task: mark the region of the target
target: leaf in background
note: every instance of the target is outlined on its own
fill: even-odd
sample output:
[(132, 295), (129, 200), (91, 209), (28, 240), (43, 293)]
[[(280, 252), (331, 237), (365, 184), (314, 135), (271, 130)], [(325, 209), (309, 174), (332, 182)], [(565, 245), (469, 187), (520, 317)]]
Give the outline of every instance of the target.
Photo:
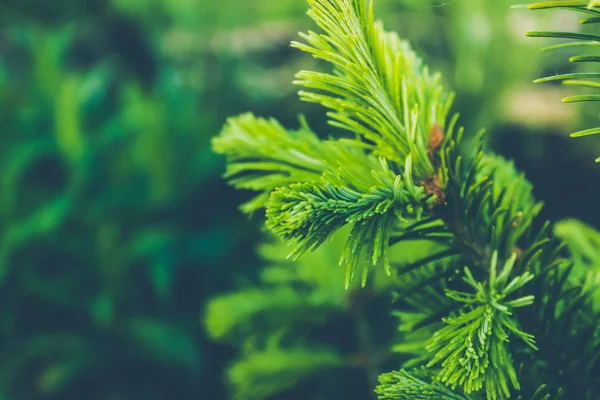
[(297, 291), (290, 287), (283, 286), (270, 289), (262, 289), (254, 288), (222, 295), (210, 301), (206, 314), (205, 322), (209, 335), (214, 339), (224, 339), (237, 335), (240, 331), (251, 334), (255, 327), (262, 326), (276, 326), (279, 330), (287, 327), (296, 319), (300, 318), (304, 314), (308, 314), (313, 318), (319, 318), (322, 314), (319, 309), (326, 309), (327, 303), (313, 309), (307, 302), (304, 293)]
[(2, 201), (0, 205), (5, 220), (19, 215), (18, 206), (22, 205), (23, 199), (23, 193), (30, 189), (21, 184), (23, 177), (28, 167), (41, 158), (55, 151), (54, 145), (48, 140), (36, 140), (25, 142), (13, 147), (7, 158), (4, 159), (2, 165)]
[(127, 322), (126, 326), (126, 330), (132, 339), (145, 351), (147, 355), (162, 363), (167, 362), (181, 364), (191, 369), (196, 369), (200, 368), (200, 351), (194, 338), (185, 330), (181, 327), (169, 324), (160, 319), (155, 320), (144, 318), (136, 318)]
[(159, 298), (164, 301), (170, 297), (173, 280), (173, 264), (165, 257), (155, 259), (150, 268), (150, 279)]
[(113, 321), (115, 312), (114, 307), (115, 307), (114, 300), (112, 297), (105, 293), (104, 293), (92, 301), (91, 306), (90, 313), (95, 322), (102, 327), (106, 327), (110, 325)]
[[(9, 393), (14, 393), (14, 387), (22, 376), (27, 376), (29, 388), (37, 387), (37, 389), (56, 389), (68, 379), (67, 375), (76, 373), (78, 369), (86, 364), (93, 353), (93, 347), (86, 339), (79, 335), (62, 332), (49, 334), (40, 334), (12, 341), (5, 346), (2, 353), (2, 363), (0, 367), (0, 392)], [(31, 366), (49, 364), (51, 366), (43, 370), (35, 377), (31, 375)], [(61, 370), (51, 371), (57, 365), (62, 365)]]
[(58, 144), (63, 153), (71, 162), (75, 163), (80, 160), (83, 155), (84, 148), (84, 144), (80, 126), (80, 102), (79, 98), (80, 80), (74, 76), (67, 76), (61, 83), (55, 101), (55, 133)]
[(241, 358), (229, 370), (229, 379), (235, 389), (235, 400), (260, 400), (265, 399), (295, 385), (300, 381), (311, 375), (317, 374), (328, 369), (344, 366), (344, 361), (338, 354), (331, 350), (306, 347), (280, 348), (275, 345), (271, 345), (266, 350), (253, 352)]
[(77, 373), (87, 366), (87, 362), (80, 360), (74, 360), (61, 363), (58, 363), (51, 366), (44, 370), (37, 380), (36, 385), (40, 393), (44, 395), (50, 395), (60, 391), (62, 389), (73, 380)]
[(12, 267), (10, 264), (10, 256), (15, 249), (20, 246), (26, 246), (27, 242), (33, 238), (48, 234), (55, 230), (63, 223), (72, 207), (72, 200), (68, 197), (62, 197), (49, 204), (45, 207), (34, 212), (22, 221), (8, 227), (4, 233), (0, 247), (0, 283)]
[(40, 91), (42, 95), (49, 99), (55, 98), (57, 88), (60, 83), (62, 72), (61, 68), (62, 58), (71, 33), (69, 29), (56, 30), (53, 35), (46, 35), (42, 32), (38, 30), (32, 32), (28, 32), (33, 39), (31, 44), (33, 48), (32, 54), (34, 57), (34, 69), (35, 87)]

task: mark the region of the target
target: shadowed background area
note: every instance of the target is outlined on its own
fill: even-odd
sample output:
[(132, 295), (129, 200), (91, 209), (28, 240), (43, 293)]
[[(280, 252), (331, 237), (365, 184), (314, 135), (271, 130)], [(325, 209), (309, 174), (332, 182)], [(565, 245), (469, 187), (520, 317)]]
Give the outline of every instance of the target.
[[(219, 132), (227, 117), (249, 111), (261, 116), (274, 116), (291, 129), (298, 126), (297, 114), (304, 114), (315, 131), (324, 136), (340, 133), (328, 126), (322, 108), (299, 102), (292, 82), (295, 71), (318, 66), (316, 61), (288, 47), (299, 31), (314, 28), (305, 16), (305, 0), (86, 0), (80, 1), (0, 0), (0, 372), (0, 400), (74, 399), (228, 399), (224, 369), (235, 356), (236, 348), (209, 340), (202, 323), (208, 299), (257, 279), (262, 264), (256, 254), (262, 214), (249, 221), (236, 207), (251, 195), (227, 187), (222, 177), (224, 161), (211, 152), (211, 138)], [(600, 153), (599, 138), (569, 140), (567, 133), (588, 125), (598, 117), (592, 108), (561, 105), (560, 100), (568, 91), (556, 85), (535, 86), (531, 80), (555, 71), (569, 71), (563, 57), (539, 53), (540, 41), (523, 37), (525, 30), (577, 23), (561, 13), (536, 14), (510, 8), (509, 0), (376, 0), (376, 4), (388, 27), (411, 41), (432, 69), (442, 71), (447, 85), (457, 92), (456, 108), (470, 133), (483, 126), (489, 128), (488, 145), (517, 163), (534, 184), (536, 196), (546, 202), (544, 218), (576, 217), (600, 228), (600, 211), (595, 203), (600, 168), (592, 162)], [(336, 398), (361, 399), (366, 394), (360, 382), (337, 389)], [(325, 329), (318, 334), (333, 342), (342, 340), (337, 329)], [(313, 398), (307, 387), (299, 398)]]

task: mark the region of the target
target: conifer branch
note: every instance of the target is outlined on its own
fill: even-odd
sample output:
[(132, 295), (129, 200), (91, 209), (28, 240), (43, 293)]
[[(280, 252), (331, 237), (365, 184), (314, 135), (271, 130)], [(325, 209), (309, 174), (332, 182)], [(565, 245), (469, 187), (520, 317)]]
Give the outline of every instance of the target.
[[(354, 227), (340, 262), (346, 269), (346, 287), (350, 285), (358, 268), (362, 265), (368, 264), (377, 265), (381, 258), (387, 272), (390, 272), (388, 249), (389, 236), (396, 220), (408, 217), (419, 219), (431, 198), (422, 187), (415, 185), (411, 178), (411, 157), (407, 158), (403, 176), (395, 175), (384, 160), (377, 160), (373, 157), (347, 160), (351, 163), (325, 172), (320, 182), (315, 183), (295, 184), (275, 190), (271, 196), (267, 209), (267, 225), (273, 232), (287, 241), (298, 240), (299, 244), (292, 253), (292, 257), (296, 258), (307, 251), (316, 249), (326, 241), (336, 231), (348, 223), (353, 223)], [(368, 274), (368, 268), (363, 268), (362, 281), (364, 287)]]
[(227, 156), (227, 168), (225, 176), (232, 185), (240, 189), (248, 189), (262, 193), (241, 207), (246, 212), (253, 212), (265, 206), (271, 191), (278, 187), (300, 182), (317, 181), (329, 165), (336, 165), (340, 158), (352, 150), (336, 141), (321, 141), (310, 129), (304, 120), (301, 120), (301, 128), (297, 131), (288, 131), (275, 120), (260, 118), (249, 113), (228, 120), (221, 134), (213, 139), (213, 151)]
[(453, 96), (442, 88), (440, 74), (431, 75), (407, 42), (401, 41), (395, 33), (385, 31), (381, 23), (374, 21), (373, 2), (346, 0), (308, 0), (310, 7), (308, 14), (326, 34), (309, 33), (301, 35), (306, 43), (293, 42), (292, 45), (332, 64), (335, 70), (332, 74), (308, 71), (299, 72), (296, 83), (310, 90), (299, 92), (303, 100), (319, 103), (333, 111), (329, 115), (332, 125), (340, 127), (358, 135), (371, 146), (376, 154), (402, 165), (408, 156), (412, 154), (415, 178), (425, 179), (434, 173), (434, 168), (427, 155), (426, 148), (432, 129), (437, 125), (444, 128)]
[[(579, 24), (584, 25), (600, 23), (600, 3), (596, 0), (558, 0), (535, 3), (528, 5), (529, 10), (564, 9), (579, 12), (593, 16), (586, 18), (580, 19)], [(530, 37), (569, 39), (576, 40), (545, 48), (545, 51), (567, 48), (595, 47), (600, 45), (600, 35), (593, 33), (554, 31), (532, 31), (525, 34)], [(594, 72), (575, 72), (577, 73), (559, 74), (535, 80), (536, 83), (559, 81), (566, 85), (591, 88), (596, 89), (600, 87), (597, 82), (586, 80), (600, 78), (600, 73)], [(594, 101), (600, 101), (600, 96), (592, 94), (580, 94), (563, 98), (563, 103), (573, 103)], [(595, 63), (600, 62), (600, 58), (594, 55), (576, 55), (569, 58), (570, 63)], [(579, 137), (600, 134), (600, 126), (572, 133), (570, 137)], [(600, 156), (596, 161), (600, 163)]]
[[(381, 399), (457, 399), (484, 398), (491, 400), (506, 399), (515, 395), (520, 399), (551, 399), (565, 393), (576, 398), (589, 398), (600, 389), (600, 331), (594, 322), (593, 291), (581, 289), (585, 279), (575, 273), (577, 265), (562, 259), (563, 245), (551, 235), (548, 224), (536, 233), (533, 223), (543, 205), (533, 198), (531, 185), (508, 160), (483, 152), (483, 131), (475, 137), (472, 149), (463, 144), (463, 128), (456, 128), (458, 115), (447, 121), (452, 95), (441, 87), (439, 75), (431, 75), (407, 44), (375, 22), (371, 3), (364, 0), (309, 0), (309, 14), (326, 33), (309, 32), (294, 46), (334, 65), (333, 73), (300, 72), (296, 83), (305, 87), (300, 98), (326, 106), (332, 124), (357, 134), (356, 140), (320, 141), (305, 126), (297, 133), (286, 131), (275, 122), (249, 117), (242, 121), (232, 120), (214, 147), (230, 157), (230, 177), (236, 186), (263, 192), (247, 209), (252, 210), (266, 206), (267, 226), (286, 242), (296, 245), (291, 255), (294, 259), (320, 247), (345, 225), (353, 225), (339, 262), (346, 267), (346, 288), (360, 272), (365, 286), (372, 266), (382, 265), (395, 286), (400, 335), (394, 350), (405, 354), (404, 368), (425, 364), (426, 370), (401, 371), (383, 375), (377, 391)], [(393, 263), (390, 245), (401, 246), (407, 243), (429, 243), (431, 251), (423, 256)], [(594, 2), (565, 0), (539, 3), (529, 8), (540, 9), (561, 7), (597, 15)], [(599, 35), (546, 32), (531, 35), (598, 41)], [(566, 80), (572, 84), (594, 86), (578, 79), (598, 77), (594, 75), (564, 75), (546, 79)], [(572, 62), (597, 62), (596, 58), (575, 57)], [(595, 96), (580, 96), (567, 101), (596, 100)], [(555, 350), (563, 341), (568, 343), (565, 350)]]
[(387, 373), (380, 376), (380, 384), (376, 390), (380, 400), (470, 400), (470, 397), (457, 394), (453, 392), (439, 382), (425, 370), (414, 370), (410, 372), (403, 370), (400, 371)]
[(436, 354), (428, 365), (443, 364), (439, 379), (453, 387), (461, 384), (466, 394), (485, 388), (485, 393), (489, 399), (497, 399), (510, 396), (509, 384), (518, 390), (520, 387), (510, 353), (506, 347), (510, 334), (520, 338), (531, 347), (535, 348), (533, 336), (525, 333), (518, 329), (512, 310), (533, 304), (533, 296), (526, 296), (507, 301), (507, 296), (518, 290), (534, 277), (528, 273), (508, 280), (516, 259), (516, 254), (509, 260), (496, 276), (498, 253), (494, 252), (489, 270), (489, 280), (485, 283), (477, 282), (467, 267), (463, 279), (476, 293), (467, 293), (454, 290), (447, 290), (447, 297), (465, 304), (465, 310), (461, 313), (444, 320), (447, 326), (435, 332), (427, 350), (435, 350)]

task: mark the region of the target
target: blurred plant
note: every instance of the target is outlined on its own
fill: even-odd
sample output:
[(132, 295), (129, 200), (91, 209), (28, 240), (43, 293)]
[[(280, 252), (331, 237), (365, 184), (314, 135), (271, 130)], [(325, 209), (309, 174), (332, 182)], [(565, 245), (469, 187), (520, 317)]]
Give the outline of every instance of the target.
[(579, 221), (571, 219), (567, 219), (556, 224), (555, 229), (555, 235), (563, 239), (567, 246), (574, 263), (573, 273), (569, 276), (573, 280), (573, 284), (581, 286), (583, 290), (593, 302), (593, 307), (596, 312), (600, 310), (600, 292), (598, 289), (600, 286), (600, 233), (593, 228)]
[[(392, 331), (390, 323), (386, 332), (381, 330), (383, 314), (373, 312), (372, 308), (388, 296), (383, 291), (387, 282), (383, 280), (369, 292), (360, 292), (354, 287), (346, 292), (342, 283), (344, 271), (335, 267), (339, 253), (343, 246), (343, 237), (337, 235), (333, 241), (295, 263), (285, 259), (289, 250), (284, 245), (271, 243), (261, 247), (261, 256), (271, 265), (263, 270), (259, 285), (248, 285), (235, 292), (217, 297), (209, 303), (206, 315), (206, 327), (212, 338), (234, 344), (242, 349), (238, 358), (228, 369), (228, 379), (234, 390), (233, 397), (237, 399), (262, 399), (277, 395), (287, 398), (332, 398), (338, 390), (332, 381), (344, 380), (347, 373), (358, 378), (351, 384), (357, 395), (368, 396), (367, 380), (369, 376), (376, 381), (378, 371), (386, 360), (387, 349), (378, 343), (372, 343), (373, 333), (390, 340)], [(310, 392), (298, 390), (298, 383), (312, 380)], [(335, 331), (348, 337), (344, 340), (332, 342), (330, 337)], [(358, 332), (351, 335), (348, 331)]]
[[(394, 25), (403, 36), (410, 37), (411, 41), (427, 61), (437, 64), (448, 82), (463, 95), (457, 101), (456, 107), (465, 118), (464, 123), (473, 128), (500, 123), (495, 116), (499, 112), (512, 113), (513, 109), (506, 111), (502, 108), (505, 95), (511, 92), (522, 92), (536, 73), (542, 55), (532, 49), (536, 45), (522, 38), (523, 26), (545, 22), (542, 14), (530, 16), (533, 22), (519, 17), (510, 7), (512, 0), (487, 1), (397, 0), (380, 0), (374, 5), (386, 23)], [(320, 128), (318, 115), (314, 110), (293, 102), (291, 88), (287, 83), (295, 70), (313, 67), (307, 59), (290, 52), (287, 45), (297, 32), (308, 27), (305, 19), (301, 18), (304, 11), (304, 2), (300, 0), (277, 1), (261, 0), (251, 4), (242, 0), (229, 0), (225, 6), (217, 3), (200, 5), (193, 1), (174, 2), (166, 0), (141, 1), (113, 0), (115, 8), (129, 15), (145, 15), (147, 24), (156, 24), (153, 10), (162, 9), (166, 20), (178, 21), (170, 31), (167, 46), (186, 50), (181, 52), (186, 60), (202, 58), (208, 48), (222, 58), (233, 55), (248, 55), (248, 48), (260, 49), (261, 57), (246, 57), (245, 68), (239, 68), (241, 88), (257, 98), (252, 106), (263, 115), (271, 114), (260, 108), (262, 97), (270, 95), (286, 96), (285, 100), (303, 113), (309, 114), (315, 126)], [(264, 71), (264, 59), (277, 58), (281, 64), (280, 73)], [(275, 116), (291, 124), (295, 118), (294, 112)], [(203, 68), (190, 63), (187, 68), (191, 76)], [(282, 114), (283, 110), (275, 109), (276, 114)], [(527, 122), (517, 115), (521, 123)]]
[[(292, 247), (292, 260), (326, 248), (328, 241), (343, 231), (346, 242), (338, 253), (339, 264), (345, 268), (345, 286), (355, 291), (394, 293), (398, 332), (391, 347), (386, 340), (368, 340), (396, 352), (395, 365), (400, 371), (381, 375), (376, 391), (380, 399), (507, 399), (514, 395), (522, 399), (592, 398), (600, 388), (600, 335), (594, 303), (596, 276), (582, 274), (576, 257), (562, 258), (563, 242), (550, 232), (549, 223), (539, 227), (535, 220), (542, 207), (532, 196), (532, 185), (506, 159), (483, 151), (483, 132), (472, 138), (472, 147), (464, 143), (464, 129), (457, 127), (458, 115), (449, 115), (453, 94), (442, 87), (440, 74), (432, 74), (408, 44), (374, 19), (373, 3), (365, 0), (309, 0), (309, 15), (325, 33), (309, 32), (292, 45), (333, 66), (333, 73), (300, 71), (295, 83), (303, 87), (300, 98), (328, 109), (329, 124), (349, 132), (348, 138), (319, 140), (305, 122), (298, 131), (286, 131), (278, 122), (247, 115), (230, 119), (221, 135), (214, 139), (214, 150), (228, 157), (227, 179), (236, 187), (256, 191), (259, 195), (243, 208), (247, 213), (265, 207), (268, 228)], [(316, 304), (310, 300), (321, 292), (320, 284), (325, 284), (334, 303), (344, 296), (330, 287), (329, 278), (323, 275), (330, 261), (306, 259), (275, 274), (268, 268), (260, 288), (220, 297), (210, 303), (206, 326), (216, 339), (236, 334), (247, 352), (228, 372), (239, 399), (267, 399), (305, 378), (308, 370), (324, 380), (328, 376), (320, 371), (341, 367), (345, 358), (320, 346), (302, 346), (302, 328), (319, 320), (318, 308), (331, 304), (321, 296)], [(392, 249), (398, 243), (415, 259), (395, 262)], [(577, 230), (558, 230), (568, 243), (576, 240)], [(286, 356), (273, 325), (279, 329), (290, 347)], [(319, 385), (312, 385), (309, 397), (323, 396)], [(431, 245), (427, 254), (415, 254), (425, 242)], [(310, 315), (308, 324), (302, 324), (305, 315)], [(301, 273), (302, 279), (286, 278)], [(283, 290), (294, 281), (291, 292)], [(340, 387), (333, 379), (328, 385)]]
[[(14, 399), (197, 398), (222, 391), (217, 372), (203, 367), (204, 361), (217, 366), (224, 352), (206, 340), (198, 326), (198, 313), (205, 298), (228, 285), (230, 269), (215, 266), (231, 265), (244, 271), (253, 261), (229, 250), (246, 246), (251, 233), (248, 223), (228, 217), (227, 201), (205, 195), (209, 186), (214, 194), (225, 188), (215, 178), (220, 161), (210, 150), (210, 137), (219, 118), (206, 104), (218, 109), (227, 99), (211, 99), (207, 88), (185, 87), (179, 79), (178, 66), (164, 59), (152, 36), (139, 36), (137, 21), (97, 8), (66, 24), (45, 25), (33, 15), (25, 15), (11, 7), (15, 19), (7, 21), (0, 32), (0, 119), (3, 134), (1, 156), (3, 189), (0, 210), (0, 256), (1, 340), (0, 397)], [(121, 44), (132, 45), (127, 55), (103, 41), (118, 30)], [(218, 204), (224, 206), (209, 216), (200, 210)], [(214, 86), (230, 81), (227, 76), (210, 82)], [(231, 207), (240, 199), (231, 195)]]
[[(176, 99), (168, 84), (148, 95), (135, 81), (123, 81), (110, 63), (100, 63), (83, 73), (67, 65), (74, 32), (69, 28), (49, 36), (41, 29), (16, 28), (7, 31), (9, 50), (18, 56), (3, 59), (4, 74), (0, 102), (4, 146), (2, 152), (3, 185), (0, 269), (2, 308), (0, 394), (11, 398), (86, 397), (91, 389), (96, 397), (145, 395), (136, 388), (136, 376), (177, 376), (183, 386), (189, 385), (200, 372), (201, 354), (194, 327), (180, 314), (170, 312), (181, 298), (175, 294), (183, 271), (192, 272), (187, 263), (200, 263), (201, 249), (194, 225), (176, 216), (176, 206), (192, 196), (204, 165), (196, 156), (204, 144), (192, 133), (196, 123), (194, 98), (178, 91)], [(94, 376), (103, 376), (104, 385), (90, 389)], [(17, 55), (24, 49), (31, 49), (32, 60)], [(155, 379), (154, 396), (160, 397), (161, 382)], [(142, 279), (146, 283), (133, 288), (125, 283)], [(136, 373), (124, 373), (135, 364)], [(139, 367), (143, 358), (146, 368)], [(147, 384), (141, 390), (152, 390)]]
[[(205, 7), (183, 9), (181, 2), (152, 2), (98, 1), (84, 6), (65, 2), (33, 10), (24, 3), (6, 2), (0, 4), (0, 117), (2, 128), (3, 200), (1, 204), (0, 295), (2, 299), (0, 396), (13, 399), (56, 398), (195, 398), (222, 393), (219, 365), (228, 351), (208, 342), (198, 326), (198, 314), (204, 299), (230, 284), (232, 268), (249, 273), (254, 259), (230, 250), (253, 246), (251, 226), (228, 213), (243, 196), (228, 191), (216, 175), (221, 161), (210, 149), (210, 138), (226, 115), (247, 105), (254, 89), (244, 87), (256, 48), (241, 54), (228, 54), (227, 48), (204, 47), (200, 58), (188, 59), (184, 49), (173, 46), (171, 33), (192, 26), (194, 43), (208, 44), (206, 32), (220, 26), (221, 19), (205, 13)], [(260, 94), (264, 110), (278, 109), (280, 94), (275, 90), (272, 95)], [(279, 66), (277, 60), (260, 63), (262, 68), (277, 71)], [(239, 17), (228, 21), (241, 27), (249, 22)], [(275, 9), (269, 19), (286, 10), (271, 2)], [(219, 5), (220, 15), (227, 10)]]

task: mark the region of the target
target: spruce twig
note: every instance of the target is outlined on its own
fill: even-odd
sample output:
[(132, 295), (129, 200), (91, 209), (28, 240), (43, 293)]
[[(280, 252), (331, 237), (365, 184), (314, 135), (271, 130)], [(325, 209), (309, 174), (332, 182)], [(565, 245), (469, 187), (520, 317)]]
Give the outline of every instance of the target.
[[(228, 176), (234, 185), (260, 193), (246, 208), (247, 212), (266, 207), (268, 228), (294, 247), (290, 257), (295, 260), (323, 246), (346, 225), (352, 226), (340, 258), (346, 273), (346, 288), (352, 287), (358, 274), (363, 286), (372, 285), (373, 268), (382, 266), (397, 297), (399, 332), (397, 348), (403, 352), (405, 370), (381, 375), (377, 392), (381, 399), (523, 399), (590, 398), (600, 390), (600, 330), (593, 321), (597, 316), (592, 307), (594, 290), (583, 286), (575, 264), (562, 258), (563, 245), (551, 233), (547, 225), (537, 232), (533, 223), (543, 206), (532, 197), (532, 186), (507, 159), (483, 151), (483, 131), (474, 137), (470, 148), (464, 144), (464, 130), (458, 126), (458, 116), (449, 114), (453, 95), (442, 87), (440, 75), (431, 73), (408, 44), (374, 19), (372, 2), (365, 0), (309, 0), (309, 14), (324, 33), (309, 32), (292, 45), (330, 63), (334, 72), (301, 71), (295, 83), (304, 87), (300, 98), (327, 108), (331, 124), (354, 133), (354, 139), (320, 141), (306, 125), (292, 133), (275, 122), (249, 116), (231, 120), (221, 136), (215, 140), (215, 149), (229, 156)], [(363, 303), (351, 306), (369, 378), (373, 385), (379, 369), (378, 350), (367, 325)], [(538, 3), (533, 9), (564, 7), (600, 16), (600, 11), (586, 1), (563, 0)], [(408, 246), (411, 251), (426, 243), (431, 246), (425, 255), (396, 262), (393, 246)], [(561, 37), (595, 41), (598, 35), (545, 32), (530, 36)], [(306, 362), (336, 365), (337, 358), (325, 356)], [(579, 96), (568, 101), (597, 100), (592, 96)], [(573, 62), (597, 62), (597, 58), (578, 58)], [(583, 75), (552, 77), (573, 81)], [(289, 306), (299, 307), (293, 296)]]

